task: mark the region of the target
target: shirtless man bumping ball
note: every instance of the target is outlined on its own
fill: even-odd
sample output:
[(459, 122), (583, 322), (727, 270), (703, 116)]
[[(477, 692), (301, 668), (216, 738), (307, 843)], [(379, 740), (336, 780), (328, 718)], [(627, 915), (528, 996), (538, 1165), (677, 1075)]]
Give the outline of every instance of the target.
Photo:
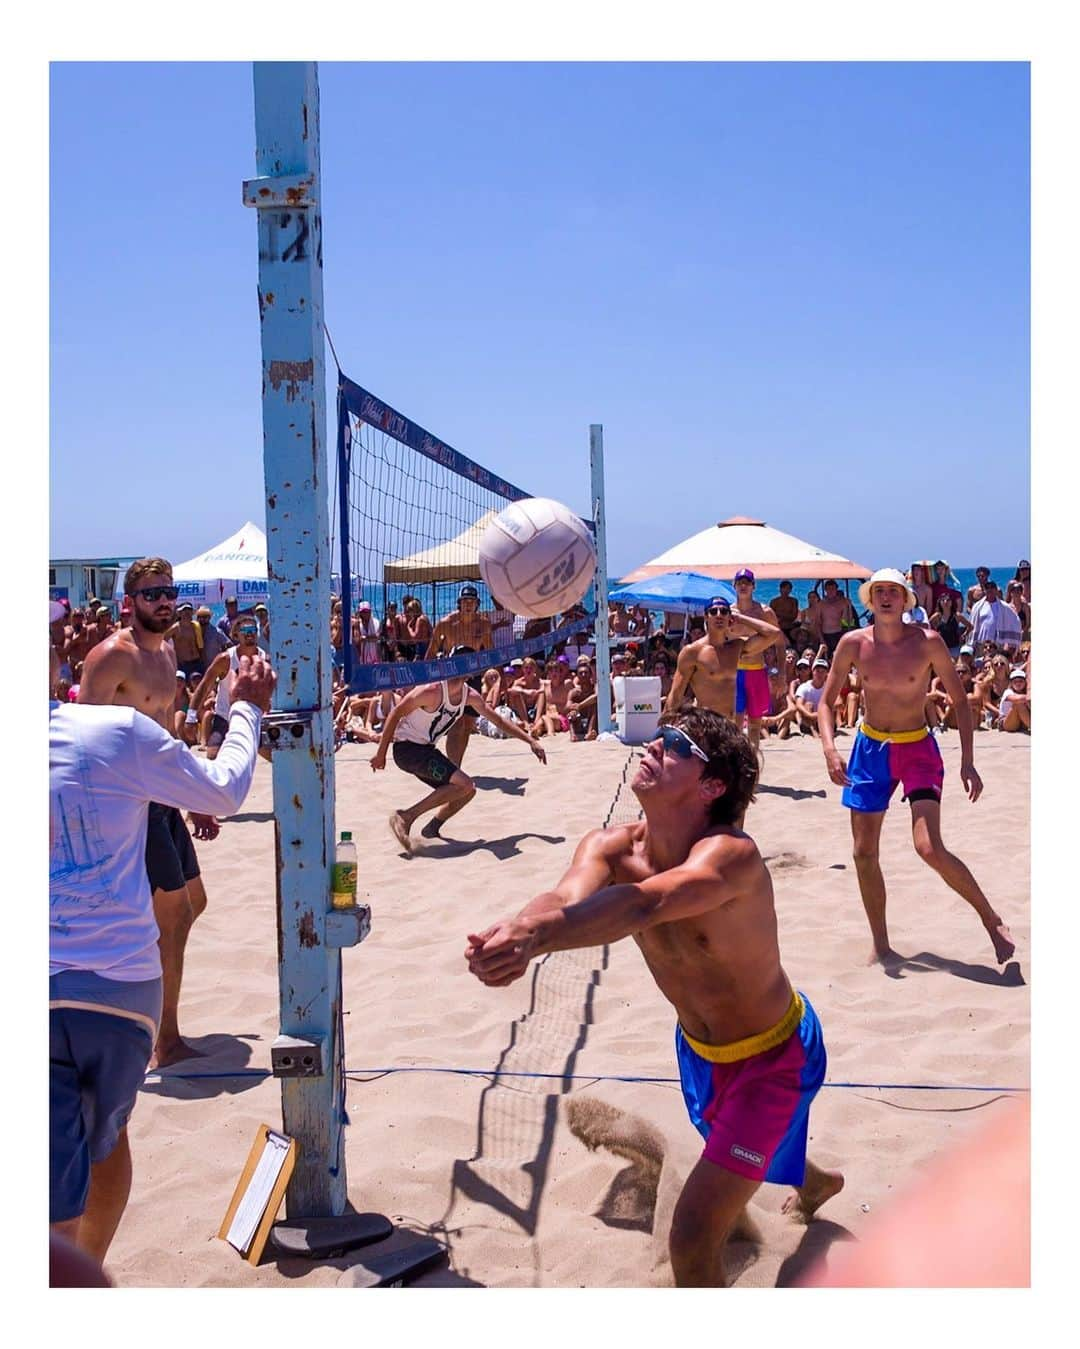
[(634, 938), (659, 989), (677, 1010), (676, 1053), (684, 1098), (691, 1121), (706, 1140), (703, 1154), (687, 1179), (674, 1210), (669, 1245), (675, 1280), (681, 1287), (722, 1285), (724, 1245), (750, 1198), (764, 1181), (796, 1187), (783, 1209), (809, 1217), (844, 1185), (841, 1174), (821, 1169), (805, 1157), (809, 1107), (825, 1077), (826, 1057), (820, 1024), (809, 1002), (793, 988), (780, 962), (771, 878), (753, 840), (737, 827), (757, 782), (757, 759), (748, 741), (729, 720), (707, 709), (694, 708), (666, 717), (630, 785), (644, 812), (644, 822), (592, 831), (578, 845), (571, 867), (553, 889), (537, 896), (515, 916), (468, 936), (465, 957), (471, 972), (488, 986), (503, 987), (524, 975), (533, 956)]
[[(880, 569), (859, 589), (860, 604), (873, 610), (874, 621), (870, 627), (849, 632), (839, 640), (818, 709), (818, 725), (829, 778), (844, 789), (841, 802), (850, 810), (857, 880), (873, 939), (872, 963), (892, 964), (902, 959), (890, 946), (885, 913), (886, 891), (879, 860), (880, 831), (891, 796), (899, 783), (911, 808), (913, 844), (919, 856), (976, 911), (992, 943), (998, 964), (1008, 961), (1016, 949), (1010, 933), (963, 862), (944, 847), (940, 830), (940, 805), (944, 774), (940, 750), (926, 723), (925, 700), (930, 677), (935, 674), (955, 708), (961, 747), (960, 777), (971, 803), (979, 799), (983, 784), (973, 765), (973, 731), (970, 707), (945, 643), (936, 631), (903, 622), (903, 614), (914, 606), (914, 596), (899, 570)], [(866, 712), (847, 765), (835, 748), (833, 706), (852, 669), (859, 671)]]

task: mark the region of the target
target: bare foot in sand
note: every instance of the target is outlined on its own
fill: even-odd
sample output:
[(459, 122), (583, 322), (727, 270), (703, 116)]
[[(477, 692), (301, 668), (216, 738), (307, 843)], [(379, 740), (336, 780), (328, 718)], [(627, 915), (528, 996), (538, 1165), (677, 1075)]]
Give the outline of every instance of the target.
[(411, 853), (411, 841), (409, 837), (409, 826), (400, 811), (395, 811), (389, 818), (389, 825), (393, 834), (400, 844), (404, 851)]
[(869, 966), (879, 964), (888, 969), (893, 968), (904, 962), (904, 957), (889, 946), (880, 952), (874, 947), (865, 963)]
[(1015, 954), (1015, 943), (1009, 930), (1002, 920), (995, 927), (988, 929), (989, 934), (994, 947), (997, 962), (1002, 965)]
[(178, 1037), (174, 1040), (163, 1041), (159, 1038), (148, 1065), (148, 1071), (170, 1067), (178, 1063), (194, 1058), (203, 1057), (203, 1053), (185, 1042), (182, 1038)]
[(808, 1160), (804, 1184), (787, 1197), (782, 1206), (782, 1211), (792, 1217), (806, 1221), (813, 1217), (817, 1210), (828, 1200), (840, 1192), (844, 1185), (844, 1177), (839, 1171), (827, 1171), (817, 1167)]

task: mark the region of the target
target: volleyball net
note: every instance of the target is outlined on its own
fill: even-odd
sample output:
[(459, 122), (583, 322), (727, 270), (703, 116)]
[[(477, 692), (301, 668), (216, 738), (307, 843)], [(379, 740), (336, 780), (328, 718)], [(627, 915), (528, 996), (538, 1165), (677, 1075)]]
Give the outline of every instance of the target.
[[(489, 523), (508, 504), (532, 495), (464, 455), (341, 373), (337, 398), (337, 539), (342, 617), (341, 647), (335, 653), (350, 692), (367, 693), (474, 674), (530, 656), (544, 655), (565, 642), (587, 642), (595, 621), (592, 590), (572, 609), (549, 620), (529, 619), (504, 607), (488, 592), (479, 569), (479, 543)], [(426, 654), (438, 622), (456, 609), (463, 586), (474, 586), (480, 610), (490, 625), (492, 646), (457, 656)]]

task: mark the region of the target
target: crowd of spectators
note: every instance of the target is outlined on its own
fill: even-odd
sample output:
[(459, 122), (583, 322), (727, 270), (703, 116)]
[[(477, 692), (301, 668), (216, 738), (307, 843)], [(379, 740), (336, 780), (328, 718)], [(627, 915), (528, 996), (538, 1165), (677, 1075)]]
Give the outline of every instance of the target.
[[(940, 634), (955, 663), (978, 728), (1030, 732), (1031, 570), (1025, 559), (1002, 588), (986, 567), (977, 568), (977, 580), (964, 596), (952, 582), (948, 563), (913, 564), (906, 574), (917, 603), (907, 618)], [(817, 711), (833, 653), (843, 633), (873, 620), (868, 612), (860, 613), (833, 578), (811, 588), (802, 607), (794, 597), (792, 581), (780, 581), (775, 596), (760, 599), (771, 611), (784, 639), (767, 653), (772, 706), (762, 725), (766, 736), (817, 735)], [(574, 740), (590, 740), (597, 736), (596, 656), (591, 640), (577, 645), (558, 644), (548, 652), (487, 669), (478, 684), (490, 707), (528, 726), (535, 737), (566, 733)], [(656, 611), (612, 601), (609, 606), (608, 627), (611, 678), (653, 676), (660, 680), (661, 701), (667, 699), (681, 648), (706, 636), (704, 615)], [(375, 622), (365, 601), (351, 624), (355, 662), (422, 659), (433, 626), (416, 597), (408, 596), (399, 607), (389, 603), (381, 623)], [(339, 674), (335, 678), (335, 718), (341, 738), (375, 742), (396, 695), (348, 696)], [(927, 722), (938, 734), (956, 726), (955, 708), (936, 678), (927, 690)], [(862, 688), (853, 670), (833, 709), (838, 727), (854, 727), (862, 714)], [(338, 600), (332, 628), (339, 667), (344, 628)], [(517, 636), (539, 636), (559, 620), (532, 620)], [(495, 735), (499, 732), (482, 724), (480, 730)], [(509, 640), (510, 627), (499, 638)]]
[[(940, 560), (932, 569), (914, 562), (906, 575), (917, 602), (909, 618), (940, 633), (953, 659), (978, 727), (1030, 732), (1031, 569), (1023, 559), (1003, 587), (984, 566), (976, 570), (976, 583), (963, 594), (951, 583), (948, 565)], [(803, 606), (794, 598), (792, 581), (780, 581), (772, 598), (762, 597), (783, 634), (768, 663), (772, 704), (762, 728), (765, 735), (816, 734), (817, 705), (833, 651), (844, 632), (873, 619), (859, 612), (834, 579), (812, 587)], [(527, 726), (536, 737), (566, 733), (575, 741), (597, 736), (596, 658), (591, 633), (542, 653), (488, 669), (478, 681), (485, 703)], [(213, 699), (196, 721), (190, 717), (192, 695), (215, 657), (234, 643), (234, 624), (243, 615), (259, 621), (258, 647), (270, 653), (270, 616), (265, 603), (242, 609), (231, 595), (224, 615), (215, 625), (209, 607), (180, 603), (170, 634), (177, 656), (176, 733), (190, 745), (205, 745), (211, 732)], [(609, 605), (608, 632), (611, 676), (655, 676), (660, 680), (661, 702), (668, 697), (680, 649), (705, 636), (704, 615), (656, 611), (615, 602)], [(348, 628), (354, 665), (425, 659), (435, 625), (417, 596), (388, 602), (380, 621), (367, 600), (358, 602)], [(49, 630), (62, 667), (57, 696), (74, 698), (87, 653), (119, 626), (130, 623), (127, 601), (114, 621), (109, 605), (92, 598), (84, 609), (70, 609)], [(343, 677), (345, 628), (341, 600), (332, 601), (330, 629), (334, 669), (334, 713), (339, 739), (374, 742), (399, 693), (348, 696)], [(514, 614), (497, 608), (488, 612), (495, 645), (543, 635), (560, 622), (585, 615), (581, 608), (561, 617), (514, 623)], [(956, 726), (955, 710), (937, 679), (927, 691), (927, 724), (941, 732)], [(853, 727), (861, 714), (861, 687), (853, 673), (834, 709), (839, 727)]]

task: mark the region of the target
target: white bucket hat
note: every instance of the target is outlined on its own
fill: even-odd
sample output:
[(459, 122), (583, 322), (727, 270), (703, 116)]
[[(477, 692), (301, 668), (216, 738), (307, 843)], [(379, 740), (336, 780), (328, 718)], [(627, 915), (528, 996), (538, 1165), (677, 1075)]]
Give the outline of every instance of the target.
[(886, 583), (895, 584), (905, 588), (905, 611), (909, 611), (915, 606), (916, 600), (914, 593), (910, 588), (903, 574), (895, 568), (883, 568), (874, 572), (870, 578), (859, 586), (859, 599), (864, 608), (871, 608), (871, 592), (874, 585)]

